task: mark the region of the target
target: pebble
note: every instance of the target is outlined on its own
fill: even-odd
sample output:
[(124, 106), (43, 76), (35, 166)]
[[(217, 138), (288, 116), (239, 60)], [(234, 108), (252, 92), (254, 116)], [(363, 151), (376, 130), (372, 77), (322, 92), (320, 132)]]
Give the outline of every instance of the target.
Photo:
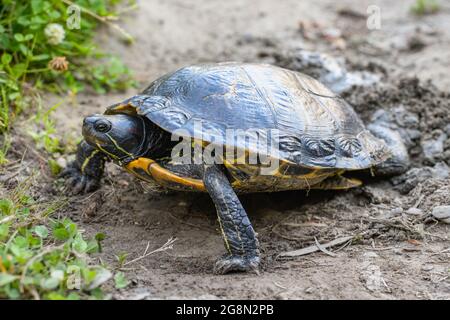
[(423, 141), (422, 146), (425, 158), (429, 160), (434, 162), (436, 157), (437, 159), (444, 151), (444, 143), (448, 137), (446, 133), (441, 133), (441, 135), (436, 139)]
[(445, 127), (444, 131), (445, 129), (446, 134), (450, 136), (450, 124), (449, 124)]
[(432, 215), (436, 218), (445, 223), (450, 224), (450, 206), (435, 206), (432, 211)]
[(59, 167), (64, 169), (64, 167), (65, 169), (67, 165), (67, 161), (66, 159), (62, 157), (58, 157), (56, 161), (56, 162)]
[(393, 215), (399, 215), (403, 212), (403, 208), (398, 207), (393, 209), (392, 208), (391, 213)]
[(434, 266), (429, 264), (425, 265), (423, 265), (422, 268), (423, 271), (430, 271), (434, 269)]
[(423, 211), (421, 209), (412, 207), (410, 208), (406, 211), (407, 214), (412, 215), (419, 216), (423, 215)]
[(304, 290), (305, 292), (305, 293), (309, 294), (313, 293), (314, 289), (315, 288), (309, 287)]

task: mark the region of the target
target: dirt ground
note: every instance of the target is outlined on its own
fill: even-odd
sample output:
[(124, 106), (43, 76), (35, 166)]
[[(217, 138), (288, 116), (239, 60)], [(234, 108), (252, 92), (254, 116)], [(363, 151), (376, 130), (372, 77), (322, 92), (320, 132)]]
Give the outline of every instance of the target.
[[(207, 195), (155, 192), (112, 165), (108, 166), (104, 186), (93, 194), (70, 198), (70, 203), (62, 214), (78, 221), (88, 234), (106, 233), (103, 252), (98, 258), (115, 265), (118, 254), (129, 253), (129, 260), (142, 254), (148, 243), (151, 250), (160, 247), (170, 238), (177, 238), (172, 250), (157, 253), (130, 265), (125, 274), (133, 283), (128, 289), (112, 292), (114, 298), (174, 298), (213, 299), (217, 298), (266, 299), (450, 299), (450, 225), (440, 222), (430, 214), (436, 205), (450, 205), (450, 183), (448, 166), (450, 162), (450, 76), (450, 5), (441, 0), (441, 10), (435, 14), (416, 18), (409, 10), (415, 1), (296, 1), (227, 1), (139, 0), (139, 9), (126, 15), (121, 23), (137, 40), (131, 47), (123, 44), (113, 30), (99, 30), (98, 41), (107, 50), (118, 55), (133, 69), (142, 88), (158, 76), (182, 66), (201, 62), (234, 61), (268, 62), (296, 69), (295, 50), (300, 49), (323, 52), (342, 60), (349, 71), (362, 71), (375, 73), (381, 80), (371, 86), (350, 88), (342, 93), (367, 123), (375, 115), (389, 117), (405, 139), (415, 168), (404, 175), (390, 180), (367, 179), (364, 187), (348, 191), (302, 191), (249, 195), (241, 197), (260, 239), (263, 260), (260, 274), (233, 274), (218, 276), (212, 273), (213, 262), (224, 250), (213, 205)], [(64, 104), (56, 113), (58, 130), (64, 138), (80, 136), (82, 116), (103, 111), (105, 107), (137, 92), (132, 90), (125, 93), (97, 96), (86, 93), (78, 96), (76, 102)], [(316, 240), (322, 244), (345, 236), (353, 236), (353, 240), (329, 249), (333, 254), (321, 251), (289, 259), (278, 257), (281, 253), (314, 245)], [(365, 12), (370, 4), (381, 8), (381, 30), (367, 30)], [(43, 177), (42, 197), (58, 197), (60, 190), (51, 179)], [(48, 102), (57, 101), (58, 97), (47, 97)]]

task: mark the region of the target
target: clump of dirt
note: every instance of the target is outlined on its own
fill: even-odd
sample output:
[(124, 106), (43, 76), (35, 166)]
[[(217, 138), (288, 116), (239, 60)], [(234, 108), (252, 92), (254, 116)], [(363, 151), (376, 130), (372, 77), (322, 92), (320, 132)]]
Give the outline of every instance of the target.
[(450, 129), (450, 94), (439, 90), (430, 82), (421, 83), (418, 78), (402, 78), (389, 81), (384, 84), (370, 87), (358, 87), (343, 93), (343, 97), (350, 103), (366, 122), (372, 121), (373, 115), (387, 117), (394, 127), (402, 131), (412, 157), (415, 166), (434, 164), (440, 161), (445, 161), (450, 165), (450, 141), (449, 137)]

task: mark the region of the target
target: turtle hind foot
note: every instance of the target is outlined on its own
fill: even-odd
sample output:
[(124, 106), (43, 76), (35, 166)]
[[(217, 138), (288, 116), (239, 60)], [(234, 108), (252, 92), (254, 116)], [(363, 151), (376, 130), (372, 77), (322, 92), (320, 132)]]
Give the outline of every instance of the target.
[(232, 255), (228, 255), (221, 258), (215, 263), (214, 272), (216, 274), (225, 274), (233, 272), (245, 272), (252, 271), (259, 275), (258, 267), (260, 263), (260, 256), (244, 256)]

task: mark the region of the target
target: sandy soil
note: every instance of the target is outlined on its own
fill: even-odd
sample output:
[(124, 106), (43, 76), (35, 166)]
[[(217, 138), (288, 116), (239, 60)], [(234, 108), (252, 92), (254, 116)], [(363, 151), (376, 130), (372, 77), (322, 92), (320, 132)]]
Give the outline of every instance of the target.
[[(375, 181), (368, 179), (365, 187), (345, 192), (302, 191), (243, 196), (243, 202), (259, 235), (263, 261), (260, 275), (250, 274), (213, 275), (212, 268), (215, 259), (224, 252), (213, 205), (206, 195), (152, 192), (113, 165), (109, 165), (104, 187), (94, 194), (71, 198), (69, 206), (61, 213), (79, 221), (89, 234), (103, 232), (107, 234), (101, 259), (115, 265), (115, 255), (125, 252), (132, 258), (140, 256), (148, 244), (155, 250), (172, 237), (178, 238), (172, 250), (155, 254), (130, 266), (126, 274), (133, 282), (128, 289), (112, 292), (115, 298), (145, 297), (159, 298), (378, 299), (450, 299), (450, 237), (450, 226), (433, 219), (429, 214), (435, 205), (450, 205), (450, 180), (445, 178), (445, 163), (450, 164), (450, 141), (444, 127), (450, 122), (449, 88), (450, 40), (450, 6), (442, 4), (440, 13), (419, 18), (410, 14), (411, 1), (307, 1), (222, 1), (148, 0), (139, 2), (140, 9), (124, 17), (123, 25), (137, 40), (133, 46), (125, 46), (111, 30), (100, 30), (98, 38), (103, 47), (120, 56), (134, 71), (142, 87), (160, 75), (185, 65), (208, 61), (259, 61), (285, 65), (291, 63), (290, 52), (296, 48), (321, 51), (343, 59), (350, 70), (368, 70), (381, 75), (380, 85), (363, 88), (352, 88), (343, 94), (367, 122), (378, 109), (385, 109), (390, 116), (401, 113), (414, 118), (412, 122), (397, 121), (397, 127), (412, 136), (408, 144), (416, 171), (390, 181)], [(138, 91), (131, 90), (126, 93), (98, 96), (86, 94), (80, 95), (75, 103), (62, 106), (57, 112), (59, 132), (67, 138), (79, 135), (82, 116), (101, 111), (107, 106)], [(314, 245), (315, 239), (324, 243), (344, 236), (355, 236), (353, 242), (330, 249), (335, 255), (319, 252), (287, 260), (278, 258), (279, 253)], [(365, 15), (368, 4), (376, 4), (381, 10), (381, 30), (367, 30)], [(443, 150), (439, 154), (424, 155), (424, 142), (442, 138)], [(58, 195), (58, 189), (48, 178), (44, 190)], [(417, 76), (420, 81), (410, 80), (409, 76)]]

